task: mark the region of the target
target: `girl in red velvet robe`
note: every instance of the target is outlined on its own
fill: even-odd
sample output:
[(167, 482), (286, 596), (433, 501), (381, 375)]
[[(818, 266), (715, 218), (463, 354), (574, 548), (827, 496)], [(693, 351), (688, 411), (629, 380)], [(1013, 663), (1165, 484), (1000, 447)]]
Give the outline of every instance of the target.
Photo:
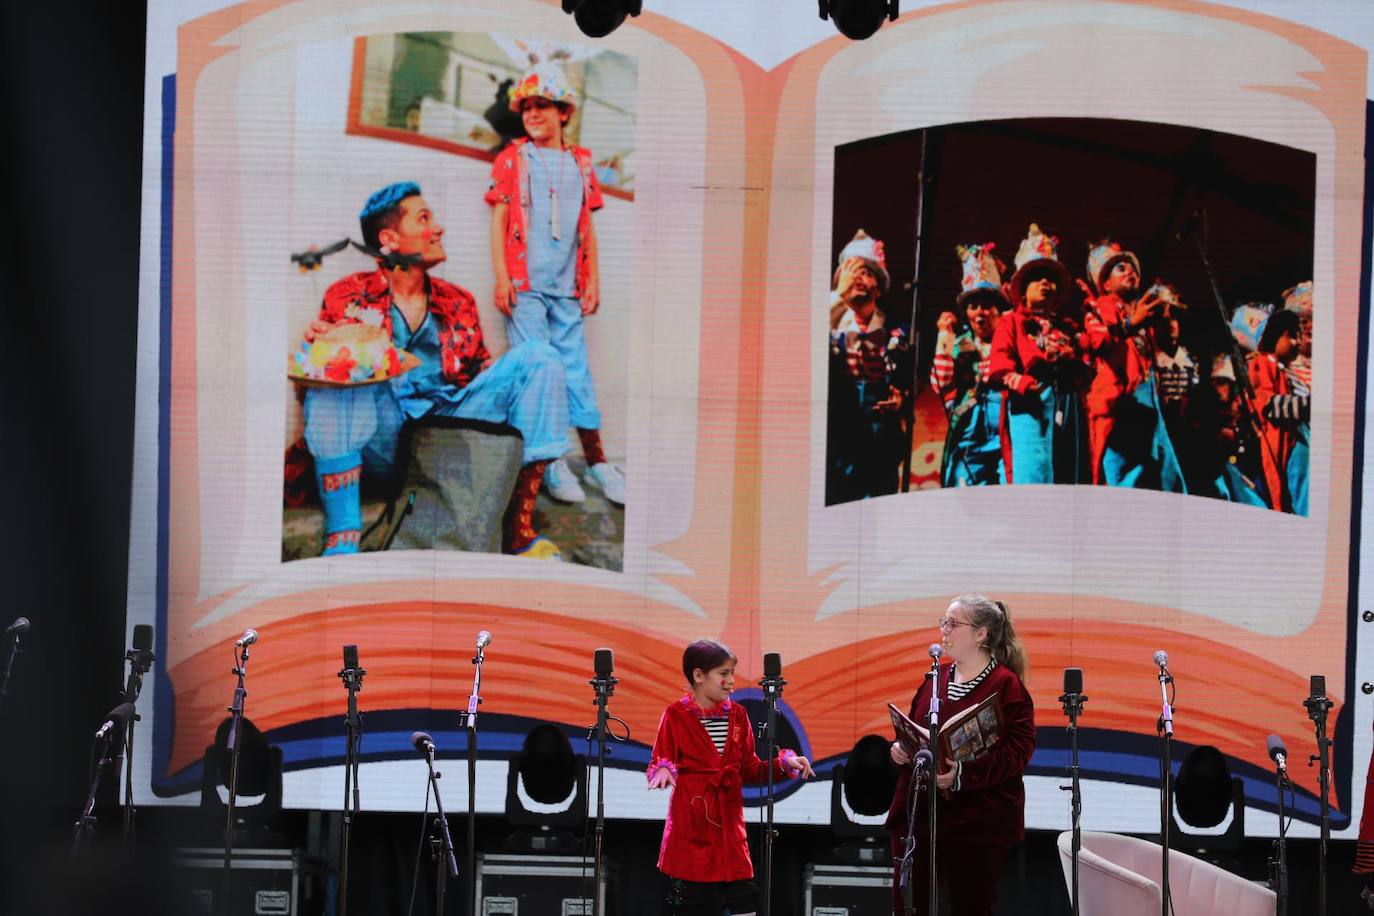
[[(756, 756), (752, 726), (743, 707), (730, 701), (737, 657), (718, 641), (703, 639), (689, 645), (683, 655), (683, 669), (691, 691), (667, 708), (661, 720), (647, 773), (650, 789), (673, 788), (657, 866), (670, 880), (669, 899), (674, 913), (719, 915), (727, 906), (731, 914), (746, 916), (755, 912), (759, 895), (753, 876), (743, 813), (742, 784), (767, 781), (767, 765)], [(784, 748), (772, 764), (775, 778), (815, 775), (807, 760)]]
[[(1025, 670), (1025, 653), (1011, 623), (1006, 605), (975, 594), (957, 597), (940, 622), (946, 653), (955, 663), (940, 670), (940, 722), (994, 694), (998, 696), (1003, 719), (1002, 741), (975, 759), (959, 763), (940, 760), (935, 780), (942, 796), (937, 808), (937, 872), (951, 916), (989, 916), (994, 910), (998, 877), (1009, 850), (1024, 838), (1024, 790), (1022, 775), (1034, 751), (1035, 731), (1032, 699), (1021, 681)], [(895, 742), (891, 758), (902, 767), (887, 822), (895, 861), (903, 855), (908, 822), (912, 770), (909, 758)], [(927, 916), (928, 878), (926, 804), (924, 792), (916, 805), (916, 847), (912, 870), (912, 896), (915, 914)], [(928, 678), (913, 697), (908, 717), (927, 725), (932, 687)], [(899, 865), (894, 867), (893, 913), (903, 913)]]

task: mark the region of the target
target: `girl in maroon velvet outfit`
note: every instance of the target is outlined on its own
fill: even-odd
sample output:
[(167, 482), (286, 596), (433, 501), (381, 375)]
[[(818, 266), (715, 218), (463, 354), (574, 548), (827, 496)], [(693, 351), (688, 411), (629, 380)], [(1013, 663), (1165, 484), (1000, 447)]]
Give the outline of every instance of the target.
[[(937, 873), (951, 916), (988, 916), (994, 910), (998, 877), (1009, 849), (1024, 838), (1024, 786), (1021, 778), (1034, 750), (1035, 731), (1032, 700), (1022, 682), (1026, 660), (1005, 604), (975, 594), (956, 598), (940, 622), (946, 656), (954, 661), (939, 673), (940, 722), (994, 694), (998, 696), (1003, 720), (1003, 740), (978, 758), (960, 763), (939, 760), (935, 781), (942, 794), (937, 807)], [(891, 757), (902, 768), (887, 821), (895, 859), (902, 855), (907, 828), (912, 770), (909, 756), (894, 742)], [(916, 847), (912, 871), (914, 913), (927, 916), (928, 882), (926, 803), (924, 792), (916, 802)], [(912, 700), (909, 715), (914, 722), (928, 724), (932, 683), (927, 678)], [(894, 869), (893, 913), (903, 913), (899, 867)]]
[[(647, 773), (650, 789), (673, 788), (657, 867), (670, 878), (669, 899), (673, 913), (720, 915), (725, 908), (738, 916), (750, 916), (756, 911), (759, 892), (754, 882), (743, 813), (742, 784), (767, 781), (768, 766), (756, 756), (752, 726), (743, 707), (730, 701), (737, 658), (721, 643), (703, 638), (686, 647), (682, 666), (691, 691), (668, 707), (661, 720)], [(775, 778), (815, 775), (807, 759), (783, 749), (772, 763)]]

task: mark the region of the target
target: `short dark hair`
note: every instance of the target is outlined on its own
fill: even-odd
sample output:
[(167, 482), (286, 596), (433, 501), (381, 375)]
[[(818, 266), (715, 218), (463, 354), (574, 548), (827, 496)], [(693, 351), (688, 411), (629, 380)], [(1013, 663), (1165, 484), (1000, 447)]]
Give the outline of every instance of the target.
[(1272, 313), (1265, 323), (1256, 349), (1262, 353), (1273, 353), (1279, 339), (1284, 333), (1292, 333), (1295, 337), (1300, 334), (1300, 320), (1298, 315), (1294, 310), (1282, 309)]
[(703, 638), (695, 641), (687, 646), (683, 654), (682, 667), (689, 686), (694, 683), (693, 671), (697, 669), (708, 672), (731, 660), (737, 661), (737, 657), (728, 647), (713, 639)]
[(401, 220), (401, 203), (407, 198), (421, 195), (420, 187), (415, 182), (404, 181), (392, 184), (374, 193), (368, 200), (359, 215), (361, 232), (364, 244), (375, 249), (382, 247), (378, 236), (383, 229), (394, 228)]

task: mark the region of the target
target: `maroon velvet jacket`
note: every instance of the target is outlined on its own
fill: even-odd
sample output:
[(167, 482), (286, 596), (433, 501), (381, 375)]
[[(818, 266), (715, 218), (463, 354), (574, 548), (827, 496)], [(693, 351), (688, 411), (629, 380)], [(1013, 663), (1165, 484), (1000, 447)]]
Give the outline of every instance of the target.
[[(1024, 789), (1022, 775), (1031, 758), (1036, 740), (1032, 699), (1016, 674), (1000, 662), (979, 686), (960, 701), (941, 700), (940, 715), (942, 723), (961, 710), (975, 705), (994, 692), (1000, 697), (1005, 735), (1002, 743), (979, 758), (963, 765), (959, 791), (941, 797), (937, 810), (939, 837), (973, 840), (994, 838), (1010, 845), (1024, 838)], [(886, 824), (894, 836), (904, 836), (907, 829), (907, 810), (912, 767), (902, 768)], [(914, 697), (909, 712), (911, 720), (927, 725), (931, 685), (926, 679)], [(925, 797), (918, 801), (918, 832), (925, 819)], [(942, 688), (949, 682), (950, 666), (943, 666), (939, 675)]]
[[(711, 711), (702, 711), (688, 694), (665, 709), (659, 728), (647, 774), (651, 779), (660, 768), (667, 768), (676, 775), (662, 841), (658, 869), (671, 877), (698, 882), (722, 882), (753, 878), (753, 872), (746, 834), (741, 787), (744, 782), (757, 783), (767, 780), (767, 765), (756, 756), (752, 726), (742, 705), (727, 700)], [(705, 715), (728, 715), (729, 730), (723, 754), (719, 753), (700, 720)], [(790, 776), (782, 761), (796, 754), (784, 749), (773, 763), (775, 779)]]

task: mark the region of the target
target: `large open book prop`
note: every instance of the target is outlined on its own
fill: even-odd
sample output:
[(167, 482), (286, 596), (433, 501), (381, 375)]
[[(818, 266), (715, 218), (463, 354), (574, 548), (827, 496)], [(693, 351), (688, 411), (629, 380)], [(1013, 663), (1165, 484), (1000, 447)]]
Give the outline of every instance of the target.
[[(943, 769), (946, 761), (962, 762), (975, 759), (990, 750), (1002, 740), (1003, 724), (1001, 705), (996, 694), (991, 694), (978, 703), (950, 716), (939, 728), (937, 766)], [(914, 756), (920, 750), (930, 748), (930, 734), (928, 729), (912, 720), (890, 702), (887, 706), (896, 737), (908, 755)]]

